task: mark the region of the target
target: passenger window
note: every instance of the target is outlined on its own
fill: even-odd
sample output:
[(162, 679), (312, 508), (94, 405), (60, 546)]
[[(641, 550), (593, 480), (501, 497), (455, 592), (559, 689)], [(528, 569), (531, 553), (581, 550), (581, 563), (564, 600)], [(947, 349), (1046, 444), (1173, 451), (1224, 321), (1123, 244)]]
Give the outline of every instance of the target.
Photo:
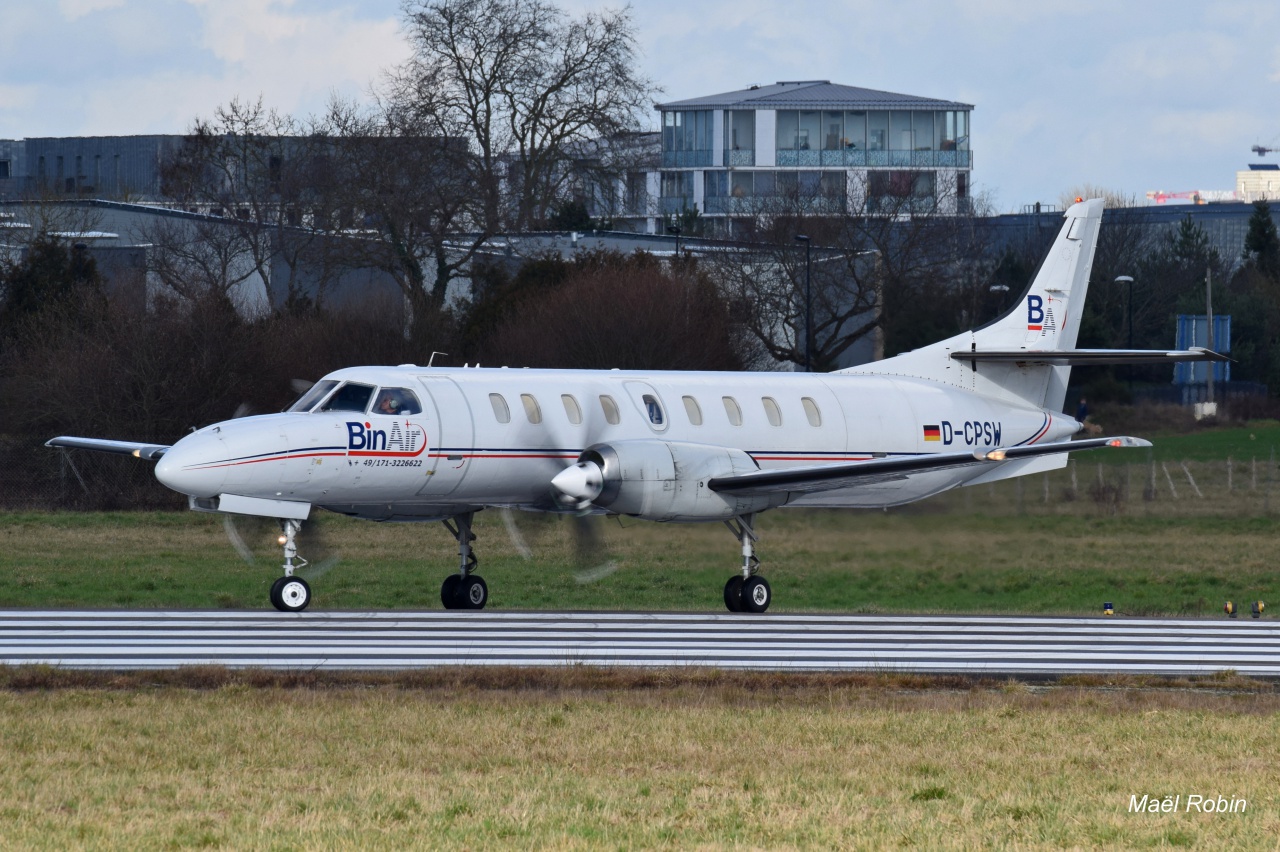
[(368, 406), (373, 392), (373, 386), (353, 383), (348, 383), (339, 389), (325, 404), (321, 410), (328, 411), (354, 411), (363, 413)]
[(581, 410), (576, 400), (572, 395), (562, 393), (561, 397), (567, 417), (572, 424), (577, 425), (581, 424), (582, 420), (582, 415)]
[(685, 395), (683, 399), (684, 406), (691, 425), (698, 426), (702, 425), (702, 414), (700, 408), (695, 398)]
[(620, 421), (620, 413), (616, 403), (611, 396), (605, 395), (600, 395), (599, 400), (607, 422), (611, 425), (617, 425)]
[(763, 396), (762, 401), (765, 412), (770, 425), (777, 427), (782, 425), (782, 417), (780, 409), (777, 403), (773, 398)]
[(326, 395), (338, 385), (337, 381), (331, 380), (325, 380), (316, 383), (310, 388), (292, 405), (286, 410), (290, 412), (308, 412)]
[(495, 417), (499, 423), (505, 424), (510, 422), (510, 410), (503, 396), (497, 393), (490, 393), (489, 397)]
[(521, 400), (529, 423), (533, 424), (537, 424), (541, 423), (542, 417), (539, 405), (534, 397), (529, 394), (521, 394)]
[(420, 414), (422, 409), (415, 394), (410, 390), (403, 388), (383, 388), (379, 393), (374, 405), (373, 413), (395, 416)]
[(726, 396), (723, 399), (725, 410), (731, 425), (737, 426), (741, 426), (743, 422), (741, 409), (736, 401), (732, 397)]
[(815, 401), (808, 397), (803, 397), (802, 403), (808, 420), (811, 426), (816, 428), (821, 426), (821, 414)]
[(653, 425), (658, 426), (664, 425), (664, 413), (660, 403), (654, 395), (644, 394), (642, 398), (648, 417)]

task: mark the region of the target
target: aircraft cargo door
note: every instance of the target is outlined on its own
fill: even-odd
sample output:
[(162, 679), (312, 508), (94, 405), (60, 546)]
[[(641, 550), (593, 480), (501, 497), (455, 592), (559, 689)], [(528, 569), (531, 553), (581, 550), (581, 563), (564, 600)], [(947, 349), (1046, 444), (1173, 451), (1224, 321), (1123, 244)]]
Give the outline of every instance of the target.
[(423, 413), (427, 421), (424, 425), (427, 434), (429, 466), (425, 484), (418, 494), (432, 497), (448, 495), (457, 489), (466, 476), (471, 463), (474, 429), (472, 412), (458, 384), (445, 376), (418, 376), (427, 393)]

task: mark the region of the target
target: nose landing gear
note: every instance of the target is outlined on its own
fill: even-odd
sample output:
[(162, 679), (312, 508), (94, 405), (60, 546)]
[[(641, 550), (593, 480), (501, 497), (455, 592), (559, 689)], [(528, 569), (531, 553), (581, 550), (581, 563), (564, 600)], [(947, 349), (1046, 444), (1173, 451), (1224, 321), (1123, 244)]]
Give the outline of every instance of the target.
[(475, 512), (469, 512), (455, 516), (453, 524), (447, 520), (442, 522), (458, 542), (460, 563), (459, 572), (446, 578), (441, 586), (441, 602), (446, 609), (483, 609), (487, 602), (488, 592), (486, 583), (475, 571), (478, 567), (478, 560), (470, 544), (477, 539), (471, 530)]
[(754, 554), (754, 543), (759, 539), (753, 528), (755, 514), (747, 514), (724, 522), (742, 545), (743, 563), (741, 575), (730, 578), (724, 587), (724, 601), (727, 609), (732, 612), (764, 613), (768, 608), (772, 599), (771, 587), (765, 579), (758, 574), (760, 562)]
[[(282, 535), (280, 539), (284, 552), (284, 575), (276, 580), (272, 585), (269, 596), (272, 604), (277, 610), (284, 612), (301, 612), (309, 605), (311, 598), (311, 590), (305, 580), (294, 575), (294, 569), (304, 567), (308, 562), (297, 555), (296, 537), (301, 528), (301, 521), (291, 520), (281, 520)], [(295, 557), (300, 562), (294, 566)]]

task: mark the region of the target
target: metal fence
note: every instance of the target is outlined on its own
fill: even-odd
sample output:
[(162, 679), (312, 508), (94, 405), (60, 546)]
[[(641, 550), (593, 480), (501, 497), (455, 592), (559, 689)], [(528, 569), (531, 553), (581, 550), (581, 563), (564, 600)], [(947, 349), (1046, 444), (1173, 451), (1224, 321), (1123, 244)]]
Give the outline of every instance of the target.
[(1265, 448), (1256, 456), (1223, 460), (1158, 460), (1150, 456), (1146, 460), (1124, 463), (1096, 460), (1086, 455), (1074, 458), (1061, 470), (955, 490), (919, 505), (922, 511), (968, 512), (995, 515), (1059, 514), (1192, 516), (1261, 517), (1280, 509), (1280, 485), (1274, 448)]
[[(1250, 457), (1216, 461), (1147, 459), (1123, 463), (1097, 460), (1085, 454), (1073, 459), (1061, 470), (960, 489), (905, 507), (901, 511), (976, 513), (992, 515), (1059, 514), (1207, 516), (1259, 517), (1280, 511), (1280, 477), (1274, 448), (1266, 447)], [(52, 450), (37, 440), (0, 439), (0, 511), (73, 509), (90, 510), (183, 509), (185, 499), (160, 485), (154, 478), (154, 464), (126, 456), (74, 450)]]
[(185, 508), (185, 499), (162, 486), (154, 479), (154, 464), (127, 456), (85, 451), (49, 449), (39, 440), (0, 438), (0, 509), (12, 511), (25, 510), (76, 509), (94, 510)]

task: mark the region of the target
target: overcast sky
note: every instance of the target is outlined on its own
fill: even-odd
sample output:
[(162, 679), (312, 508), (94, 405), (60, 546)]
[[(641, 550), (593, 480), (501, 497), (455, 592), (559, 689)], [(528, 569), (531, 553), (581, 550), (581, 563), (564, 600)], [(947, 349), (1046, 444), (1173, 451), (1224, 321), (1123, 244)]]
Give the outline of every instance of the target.
[[(1150, 190), (1233, 189), (1235, 172), (1258, 160), (1251, 145), (1280, 146), (1280, 1), (1263, 0), (814, 0), (645, 0), (633, 4), (643, 71), (664, 89), (660, 101), (673, 101), (783, 80), (814, 79), (973, 104), (974, 190), (988, 195), (1000, 212), (1038, 201), (1052, 202), (1085, 183), (1140, 197)], [(5, 0), (0, 33), (0, 138), (179, 133), (232, 97), (257, 98), (282, 111), (304, 115), (320, 110), (331, 92), (357, 97), (408, 51), (399, 30), (400, 2), (392, 0)], [(574, 14), (612, 4), (563, 0), (561, 5)]]

